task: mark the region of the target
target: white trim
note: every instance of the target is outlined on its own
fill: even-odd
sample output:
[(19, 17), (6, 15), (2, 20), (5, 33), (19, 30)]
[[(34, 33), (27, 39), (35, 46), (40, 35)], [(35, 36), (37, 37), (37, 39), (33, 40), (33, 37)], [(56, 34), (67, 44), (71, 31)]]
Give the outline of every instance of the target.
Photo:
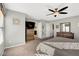
[(11, 46), (7, 47), (4, 48), (7, 49), (5, 48), (10, 48), (20, 46), (25, 44), (25, 42), (22, 43)]

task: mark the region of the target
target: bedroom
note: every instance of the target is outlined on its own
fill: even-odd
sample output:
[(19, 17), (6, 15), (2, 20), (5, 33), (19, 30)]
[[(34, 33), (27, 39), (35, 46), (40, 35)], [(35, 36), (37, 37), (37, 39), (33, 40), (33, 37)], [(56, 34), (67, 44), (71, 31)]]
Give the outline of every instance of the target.
[[(2, 18), (2, 20), (4, 24), (5, 25), (1, 26), (1, 33), (3, 32), (2, 30), (4, 30), (4, 34), (2, 34), (0, 35), (3, 35), (4, 39), (1, 40), (4, 40), (4, 43), (2, 43), (1, 48), (0, 55), (7, 56), (20, 56), (20, 55), (24, 56), (33, 55), (31, 56), (44, 55), (48, 55), (53, 56), (54, 54), (55, 53), (57, 57), (57, 55), (63, 55), (61, 56), (66, 55), (64, 56), (69, 55), (69, 56), (72, 55), (79, 55), (79, 42), (78, 44), (79, 38), (79, 10), (78, 5), (79, 7), (79, 3), (3, 3), (4, 7), (5, 6), (4, 10), (5, 8), (5, 12), (4, 21)], [(24, 27), (26, 27), (25, 24), (26, 21), (33, 22), (35, 23), (35, 25), (32, 30), (34, 30), (32, 36), (35, 38), (32, 40), (27, 42), (27, 33), (28, 32), (24, 31), (28, 29)], [(61, 13), (57, 11), (63, 9), (61, 8), (66, 8), (61, 12), (66, 12), (66, 14), (63, 14)], [(54, 10), (54, 12), (52, 12), (48, 9)], [(37, 33), (35, 36), (34, 31), (38, 32)], [(58, 39), (56, 41), (52, 39)], [(53, 53), (49, 52), (52, 51)], [(58, 9), (58, 10), (55, 9), (59, 8)], [(52, 41), (50, 40), (53, 40), (53, 43)], [(50, 14), (53, 13), (55, 14)], [(26, 43), (25, 41), (26, 38)], [(50, 46), (52, 45), (53, 47)], [(18, 53), (15, 52), (17, 51)], [(1, 8), (3, 8), (2, 6)], [(45, 49), (46, 47), (46, 51)], [(19, 6), (21, 7), (18, 7)], [(1, 10), (2, 12), (2, 9)], [(50, 42), (51, 41), (51, 44)], [(47, 44), (49, 45), (46, 45)], [(4, 45), (6, 46), (3, 46)], [(55, 52), (56, 51), (56, 54)]]

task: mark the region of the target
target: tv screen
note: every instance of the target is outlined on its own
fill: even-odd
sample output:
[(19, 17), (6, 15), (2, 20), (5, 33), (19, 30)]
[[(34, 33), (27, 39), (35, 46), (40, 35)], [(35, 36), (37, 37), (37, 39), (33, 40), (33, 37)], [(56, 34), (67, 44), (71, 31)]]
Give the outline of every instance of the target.
[(35, 23), (33, 22), (26, 22), (26, 28), (29, 29), (34, 29), (35, 25)]

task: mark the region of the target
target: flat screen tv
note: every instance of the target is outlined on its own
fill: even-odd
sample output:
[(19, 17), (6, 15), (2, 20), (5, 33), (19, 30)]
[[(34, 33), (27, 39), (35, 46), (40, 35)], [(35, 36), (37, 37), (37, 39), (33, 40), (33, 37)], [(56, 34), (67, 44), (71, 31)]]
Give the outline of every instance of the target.
[(29, 29), (34, 29), (35, 25), (35, 22), (30, 22), (26, 21), (26, 28)]

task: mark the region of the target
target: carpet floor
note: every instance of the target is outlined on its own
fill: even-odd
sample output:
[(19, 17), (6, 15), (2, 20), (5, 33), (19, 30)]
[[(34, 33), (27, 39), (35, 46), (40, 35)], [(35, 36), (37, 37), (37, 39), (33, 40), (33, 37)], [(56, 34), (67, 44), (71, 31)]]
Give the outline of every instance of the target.
[[(34, 56), (34, 55), (36, 52), (36, 48), (41, 41), (44, 41), (42, 40), (37, 39), (27, 42), (26, 43), (26, 44), (19, 46), (5, 49), (3, 56)], [(79, 56), (79, 50), (66, 50), (60, 49), (62, 50), (58, 49), (60, 50), (56, 49), (55, 51), (55, 55), (53, 56)]]
[(40, 42), (40, 40), (33, 40), (28, 42), (24, 45), (23, 45), (15, 47), (5, 49), (3, 56), (33, 56), (36, 52), (36, 48), (37, 46)]

